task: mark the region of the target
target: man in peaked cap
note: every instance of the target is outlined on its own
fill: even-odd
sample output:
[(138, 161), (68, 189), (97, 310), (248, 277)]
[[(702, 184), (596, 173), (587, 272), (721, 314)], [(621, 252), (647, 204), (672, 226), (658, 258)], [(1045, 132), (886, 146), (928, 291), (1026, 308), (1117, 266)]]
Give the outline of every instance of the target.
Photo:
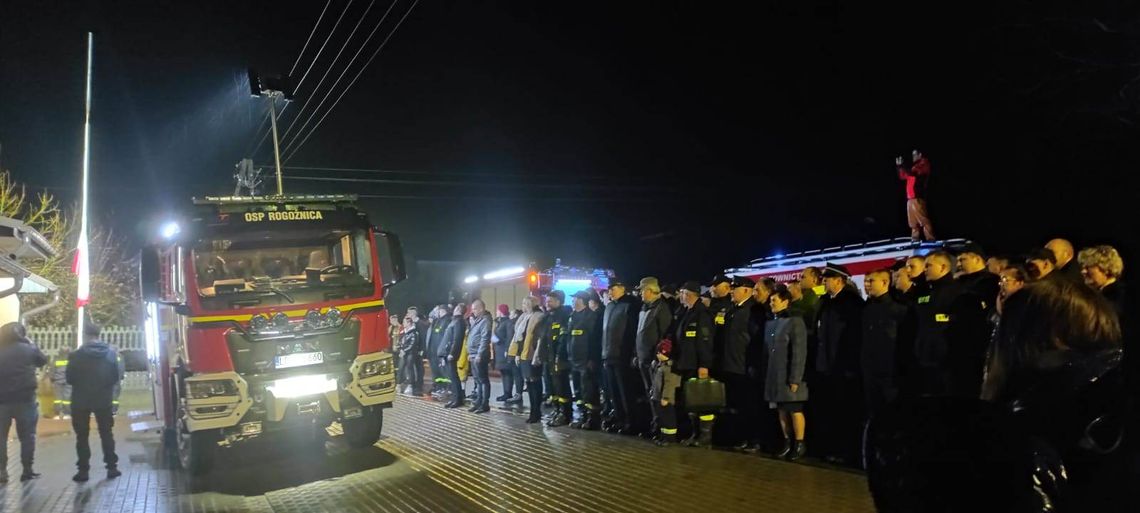
[[(644, 394), (640, 398), (648, 398), (653, 390), (653, 363), (658, 360), (656, 356), (657, 346), (661, 340), (668, 337), (669, 328), (673, 321), (673, 315), (663, 298), (659, 281), (654, 276), (641, 279), (639, 288), (642, 304), (639, 315), (635, 340), (636, 353), (633, 363), (640, 372)], [(638, 401), (638, 409), (645, 410), (654, 419), (651, 428), (642, 433), (655, 436), (661, 425), (647, 400), (643, 402)]]
[(828, 262), (822, 273), (826, 294), (820, 300), (815, 361), (815, 380), (812, 400), (816, 418), (820, 419), (815, 432), (817, 439), (815, 446), (827, 460), (836, 463), (855, 463), (859, 460), (862, 418), (862, 400), (859, 379), (861, 368), (861, 323), (864, 301), (857, 291), (849, 285), (850, 274), (844, 266)]

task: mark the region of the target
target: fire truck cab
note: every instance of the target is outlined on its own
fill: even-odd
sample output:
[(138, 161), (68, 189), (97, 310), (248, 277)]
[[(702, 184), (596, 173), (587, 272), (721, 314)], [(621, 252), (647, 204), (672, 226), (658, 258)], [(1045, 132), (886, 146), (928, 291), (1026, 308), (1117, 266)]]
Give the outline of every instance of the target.
[(384, 300), (388, 287), (406, 278), (398, 236), (375, 227), (355, 205), (355, 196), (312, 195), (261, 197), (210, 197), (194, 200), (192, 212), (161, 227), (162, 241), (144, 248), (141, 260), (141, 285), (146, 315), (145, 334), (154, 387), (155, 410), (183, 468), (196, 475), (208, 472), (218, 449), (280, 431), (310, 430), (314, 435), (338, 421), (350, 446), (372, 446), (380, 437), (383, 410), (392, 406), (396, 388)]

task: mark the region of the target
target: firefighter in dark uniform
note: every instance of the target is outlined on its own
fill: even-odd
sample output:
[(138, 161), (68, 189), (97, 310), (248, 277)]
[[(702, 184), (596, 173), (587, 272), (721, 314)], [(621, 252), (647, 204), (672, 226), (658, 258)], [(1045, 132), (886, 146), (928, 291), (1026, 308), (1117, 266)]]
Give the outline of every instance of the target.
[[(714, 361), (713, 338), (713, 318), (708, 309), (700, 299), (700, 285), (695, 281), (688, 281), (681, 287), (680, 296), (683, 312), (678, 320), (674, 335), (675, 343), (673, 347), (673, 372), (680, 375), (683, 383), (690, 379), (707, 379)], [(694, 425), (693, 434), (684, 444), (695, 447), (711, 447), (712, 433), (716, 418), (715, 414), (689, 415)], [(684, 412), (683, 393), (678, 401), (680, 408)]]
[(588, 308), (587, 303), (592, 297), (589, 291), (579, 291), (573, 295), (573, 311), (568, 322), (569, 332), (567, 339), (567, 352), (572, 371), (572, 381), (575, 392), (575, 404), (579, 407), (580, 417), (570, 424), (572, 428), (594, 430), (600, 429), (601, 425), (599, 384), (598, 379), (600, 363), (602, 331), (599, 322), (601, 312)]
[(850, 274), (843, 266), (828, 263), (823, 272), (826, 293), (820, 300), (818, 318), (815, 384), (812, 383), (812, 417), (820, 420), (815, 422), (816, 446), (826, 461), (839, 464), (850, 464), (859, 461), (862, 420), (862, 387), (860, 383), (861, 324), (864, 301), (850, 281)]
[(565, 294), (559, 290), (554, 290), (546, 297), (547, 313), (541, 326), (543, 338), (540, 342), (540, 356), (551, 377), (551, 400), (553, 411), (547, 422), (548, 426), (556, 427), (569, 424), (573, 416), (571, 400), (570, 375), (570, 364), (568, 360), (566, 339), (570, 308), (564, 305)]
[(912, 386), (917, 395), (947, 395), (950, 391), (950, 372), (948, 356), (953, 312), (961, 295), (961, 286), (952, 278), (952, 267), (950, 255), (944, 252), (935, 252), (926, 257), (925, 266), (926, 288), (925, 293), (917, 298), (915, 306), (916, 332), (914, 348), (917, 367)]
[(609, 286), (611, 300), (603, 309), (603, 330), (602, 357), (604, 377), (602, 381), (605, 398), (604, 416), (608, 416), (606, 428), (608, 432), (619, 432), (623, 434), (633, 434), (634, 430), (632, 420), (635, 415), (630, 411), (635, 396), (634, 387), (629, 386), (635, 376), (636, 383), (640, 384), (640, 377), (630, 370), (629, 362), (633, 358), (640, 308), (640, 302), (633, 296), (626, 293), (626, 285), (622, 280), (611, 279)]
[(734, 277), (729, 300), (731, 307), (726, 314), (725, 323), (718, 331), (723, 332), (724, 343), (715, 357), (717, 365), (714, 373), (725, 385), (727, 407), (731, 415), (721, 421), (721, 426), (729, 432), (724, 441), (738, 450), (756, 449), (754, 442), (758, 441), (758, 421), (755, 409), (758, 384), (748, 376), (748, 368), (755, 363), (749, 361), (753, 348), (753, 341), (763, 328), (762, 320), (753, 317), (756, 304), (753, 295), (754, 281), (745, 277)]
[(898, 359), (900, 340), (907, 336), (904, 326), (908, 315), (908, 308), (895, 300), (889, 292), (891, 274), (889, 270), (883, 269), (866, 274), (864, 281), (868, 298), (862, 314), (862, 349), (861, 360), (865, 399), (868, 415), (872, 416), (895, 399), (898, 393)]

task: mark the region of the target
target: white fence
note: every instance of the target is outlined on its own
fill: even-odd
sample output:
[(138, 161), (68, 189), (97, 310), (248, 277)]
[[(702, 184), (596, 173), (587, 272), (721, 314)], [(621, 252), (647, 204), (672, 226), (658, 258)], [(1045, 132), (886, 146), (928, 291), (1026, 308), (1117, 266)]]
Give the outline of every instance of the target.
[[(49, 358), (55, 359), (66, 347), (68, 351), (75, 346), (75, 332), (73, 327), (66, 328), (32, 328), (28, 330), (28, 336)], [(145, 351), (145, 342), (144, 333), (141, 328), (112, 326), (102, 328), (100, 338), (118, 351), (134, 350)], [(150, 385), (147, 372), (127, 372), (123, 384), (123, 389), (147, 389)]]

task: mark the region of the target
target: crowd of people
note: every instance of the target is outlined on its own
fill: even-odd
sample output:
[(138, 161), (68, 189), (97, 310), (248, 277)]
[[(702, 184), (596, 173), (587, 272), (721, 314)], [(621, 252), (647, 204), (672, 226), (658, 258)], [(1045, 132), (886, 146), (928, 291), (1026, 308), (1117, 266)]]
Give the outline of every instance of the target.
[[(489, 412), (491, 401), (489, 365), (502, 374), (502, 393), (493, 400), (530, 413), (527, 422), (650, 437), (660, 445), (716, 446), (795, 460), (809, 453), (839, 465), (864, 466), (863, 439), (868, 420), (906, 400), (932, 397), (969, 399), (1008, 404), (1032, 376), (1039, 356), (1061, 352), (1070, 360), (1092, 355), (1121, 354), (1123, 303), (1123, 261), (1114, 247), (1096, 246), (1077, 251), (1065, 239), (1057, 239), (1019, 259), (992, 255), (971, 244), (952, 254), (940, 250), (865, 274), (862, 292), (842, 265), (808, 268), (792, 283), (719, 276), (706, 284), (690, 281), (674, 289), (649, 276), (637, 283), (635, 298), (624, 281), (614, 279), (606, 291), (583, 290), (567, 299), (561, 291), (524, 299), (517, 310), (499, 304), (492, 314), (480, 299), (435, 307), (425, 319), (412, 309), (392, 332), (401, 358), (403, 393), (423, 396), (423, 360), (429, 362), (433, 395), (451, 408), (463, 407), (469, 391), (471, 412)], [(722, 408), (687, 407), (689, 386), (710, 378), (724, 384), (725, 400)], [(1049, 319), (1034, 318), (1051, 308), (1065, 310)], [(464, 388), (465, 367), (473, 379), (471, 388)]]

